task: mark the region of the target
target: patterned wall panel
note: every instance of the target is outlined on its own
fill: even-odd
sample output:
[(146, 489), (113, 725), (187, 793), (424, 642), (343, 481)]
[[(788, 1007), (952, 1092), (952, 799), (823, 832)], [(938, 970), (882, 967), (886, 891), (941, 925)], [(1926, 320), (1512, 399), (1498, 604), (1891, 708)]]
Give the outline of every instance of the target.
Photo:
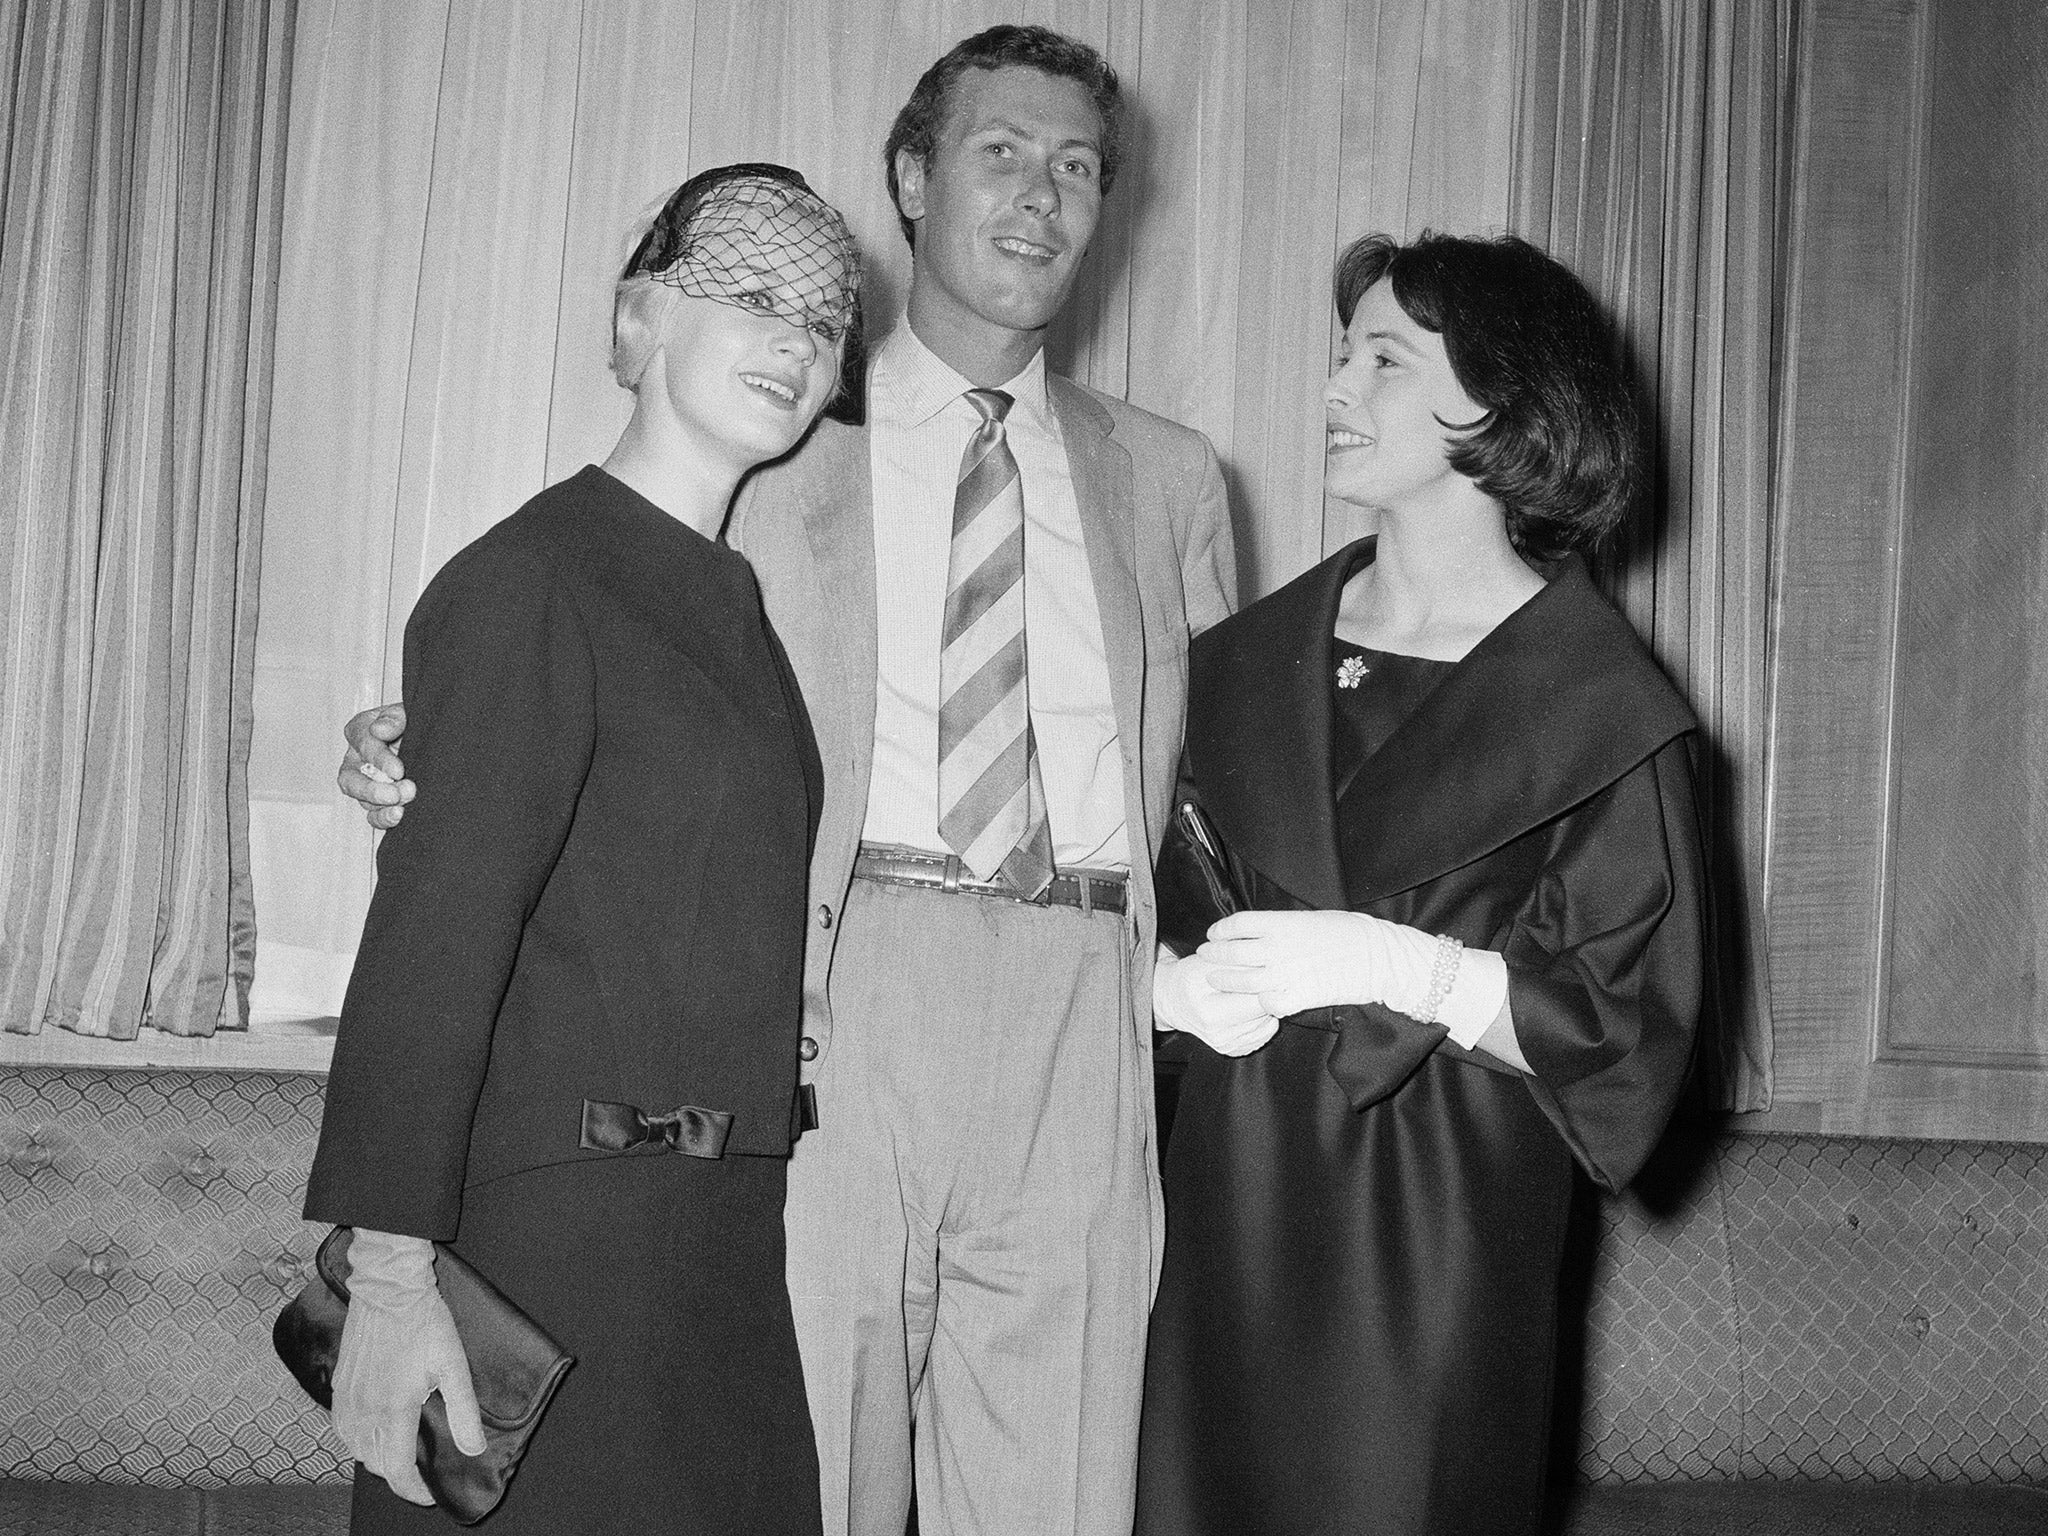
[(175, 1485), (339, 1480), (347, 1476), (325, 1420), (276, 1362), (269, 1345), (269, 1321), (301, 1284), (320, 1232), (296, 1215), (320, 1120), (321, 1079), (261, 1074), (0, 1070), (0, 1473), (29, 1477)]
[(346, 1484), (300, 1484), (276, 1487), (253, 1485), (176, 1489), (130, 1484), (0, 1480), (0, 1536), (348, 1536), (350, 1491)]
[[(1578, 1469), (1586, 1480), (1615, 1483), (1708, 1477), (2048, 1481), (2048, 1147), (1736, 1136), (1694, 1148), (1687, 1176), (1599, 1206), (1588, 1292)], [(320, 1232), (296, 1216), (319, 1126), (321, 1079), (267, 1074), (0, 1070), (0, 1476), (193, 1486), (345, 1480), (346, 1472), (325, 1423), (270, 1355), (268, 1323), (302, 1279)]]
[(1588, 1481), (1629, 1482), (1661, 1478), (1912, 1479), (1965, 1483), (2048, 1480), (2048, 1147), (1972, 1143), (1736, 1136), (1713, 1145), (1684, 1197), (1657, 1214), (1633, 1197), (1605, 1202), (1588, 1319), (1579, 1471)]
[(1580, 1475), (1588, 1481), (1632, 1482), (1646, 1479), (1731, 1477), (1739, 1474), (1742, 1437), (1742, 1379), (1735, 1347), (1737, 1302), (1728, 1248), (1723, 1188), (1709, 1161), (1705, 1175), (1693, 1178), (1671, 1209), (1658, 1211), (1635, 1193), (1600, 1201), (1599, 1236), (1585, 1326), (1584, 1400), (1580, 1428)]
[(1744, 1477), (1897, 1477), (1966, 1482), (2048, 1480), (2048, 1149), (2040, 1146), (1789, 1137), (1735, 1140), (1717, 1167), (1726, 1192), (1731, 1259), (1742, 1294), (1741, 1352), (1746, 1388)]

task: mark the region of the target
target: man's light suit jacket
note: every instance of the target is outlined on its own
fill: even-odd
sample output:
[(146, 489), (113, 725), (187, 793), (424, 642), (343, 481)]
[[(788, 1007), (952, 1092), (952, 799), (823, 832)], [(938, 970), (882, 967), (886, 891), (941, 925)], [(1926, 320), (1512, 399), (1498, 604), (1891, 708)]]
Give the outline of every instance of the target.
[[(1124, 772), (1126, 816), (1132, 852), (1130, 936), (1140, 1041), (1149, 1045), (1154, 909), (1151, 868), (1170, 806), (1184, 726), (1188, 640), (1229, 613), (1236, 595), (1234, 553), (1223, 481), (1215, 453), (1201, 434), (1049, 373), (1047, 389), (1065, 444), (1100, 615)], [(824, 762), (825, 802), (810, 869), (804, 1032), (818, 1043), (818, 1055), (803, 1068), (807, 1082), (826, 1066), (831, 1050), (831, 980), (839, 922), (864, 824), (871, 772), (877, 684), (877, 578), (868, 433), (825, 419), (791, 457), (758, 471), (741, 491), (727, 535), (756, 569), (767, 612), (797, 674)], [(889, 600), (885, 572), (878, 600)]]

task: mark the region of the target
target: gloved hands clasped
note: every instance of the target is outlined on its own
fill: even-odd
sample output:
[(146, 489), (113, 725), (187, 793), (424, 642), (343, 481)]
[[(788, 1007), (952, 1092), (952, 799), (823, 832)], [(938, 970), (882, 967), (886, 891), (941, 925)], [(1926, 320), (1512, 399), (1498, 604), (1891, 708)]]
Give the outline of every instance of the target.
[(1243, 1056), (1266, 1044), (1278, 1029), (1278, 1022), (1254, 996), (1219, 991), (1209, 980), (1214, 967), (1197, 957), (1179, 958), (1162, 946), (1155, 966), (1153, 993), (1154, 1019), (1159, 1028), (1189, 1033), (1223, 1056)]
[(367, 1470), (383, 1478), (396, 1494), (418, 1505), (435, 1502), (415, 1464), (422, 1404), (435, 1390), (442, 1394), (454, 1443), (466, 1455), (482, 1454), (486, 1442), (466, 1354), (434, 1279), (431, 1241), (357, 1228), (350, 1245), (350, 1300), (333, 1378), (332, 1422), (338, 1435)]
[(1496, 952), (1462, 948), (1457, 942), (1365, 914), (1346, 911), (1249, 911), (1232, 914), (1213, 925), (1195, 958), (1211, 965), (1204, 978), (1216, 991), (1255, 1000), (1264, 1012), (1278, 1018), (1320, 1007), (1377, 1003), (1424, 1021), (1445, 1024), (1456, 1043), (1470, 1049), (1499, 1014), (1507, 998), (1506, 962)]

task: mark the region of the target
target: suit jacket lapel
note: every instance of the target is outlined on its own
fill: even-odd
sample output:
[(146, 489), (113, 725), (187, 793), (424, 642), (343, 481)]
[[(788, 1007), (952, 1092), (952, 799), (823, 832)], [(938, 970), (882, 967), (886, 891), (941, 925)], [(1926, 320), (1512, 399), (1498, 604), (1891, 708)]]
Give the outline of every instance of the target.
[(802, 449), (798, 463), (804, 472), (795, 486), (826, 605), (824, 628), (832, 637), (848, 731), (857, 740), (864, 732), (871, 740), (876, 707), (877, 667), (877, 587), (874, 534), (874, 509), (868, 433), (864, 428), (821, 432)]
[[(1138, 754), (1142, 724), (1144, 633), (1137, 576), (1131, 460), (1128, 451), (1111, 436), (1113, 421), (1106, 410), (1070, 381), (1047, 372), (1047, 391), (1065, 447), (1099, 613), (1113, 705), (1125, 766), (1127, 808), (1142, 807)], [(1132, 848), (1145, 847), (1142, 816), (1132, 812)]]

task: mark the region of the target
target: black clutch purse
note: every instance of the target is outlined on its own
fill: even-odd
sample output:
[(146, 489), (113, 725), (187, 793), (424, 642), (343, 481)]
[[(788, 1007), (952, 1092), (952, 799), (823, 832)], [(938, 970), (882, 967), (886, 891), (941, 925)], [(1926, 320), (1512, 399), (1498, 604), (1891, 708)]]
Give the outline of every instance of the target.
[[(574, 1360), (552, 1338), (446, 1246), (436, 1244), (435, 1278), (467, 1354), (487, 1442), (484, 1453), (471, 1458), (455, 1448), (441, 1395), (434, 1393), (422, 1407), (417, 1465), (437, 1504), (463, 1526), (477, 1524), (499, 1504), (549, 1401)], [(276, 1319), (272, 1339), (280, 1359), (318, 1405), (332, 1409), (332, 1378), (348, 1303), (350, 1227), (332, 1231), (317, 1251), (314, 1277)]]
[(1195, 800), (1178, 799), (1164, 834), (1155, 872), (1158, 938), (1179, 956), (1188, 955), (1201, 945), (1209, 927), (1220, 918), (1250, 906), (1249, 896), (1212, 824)]

